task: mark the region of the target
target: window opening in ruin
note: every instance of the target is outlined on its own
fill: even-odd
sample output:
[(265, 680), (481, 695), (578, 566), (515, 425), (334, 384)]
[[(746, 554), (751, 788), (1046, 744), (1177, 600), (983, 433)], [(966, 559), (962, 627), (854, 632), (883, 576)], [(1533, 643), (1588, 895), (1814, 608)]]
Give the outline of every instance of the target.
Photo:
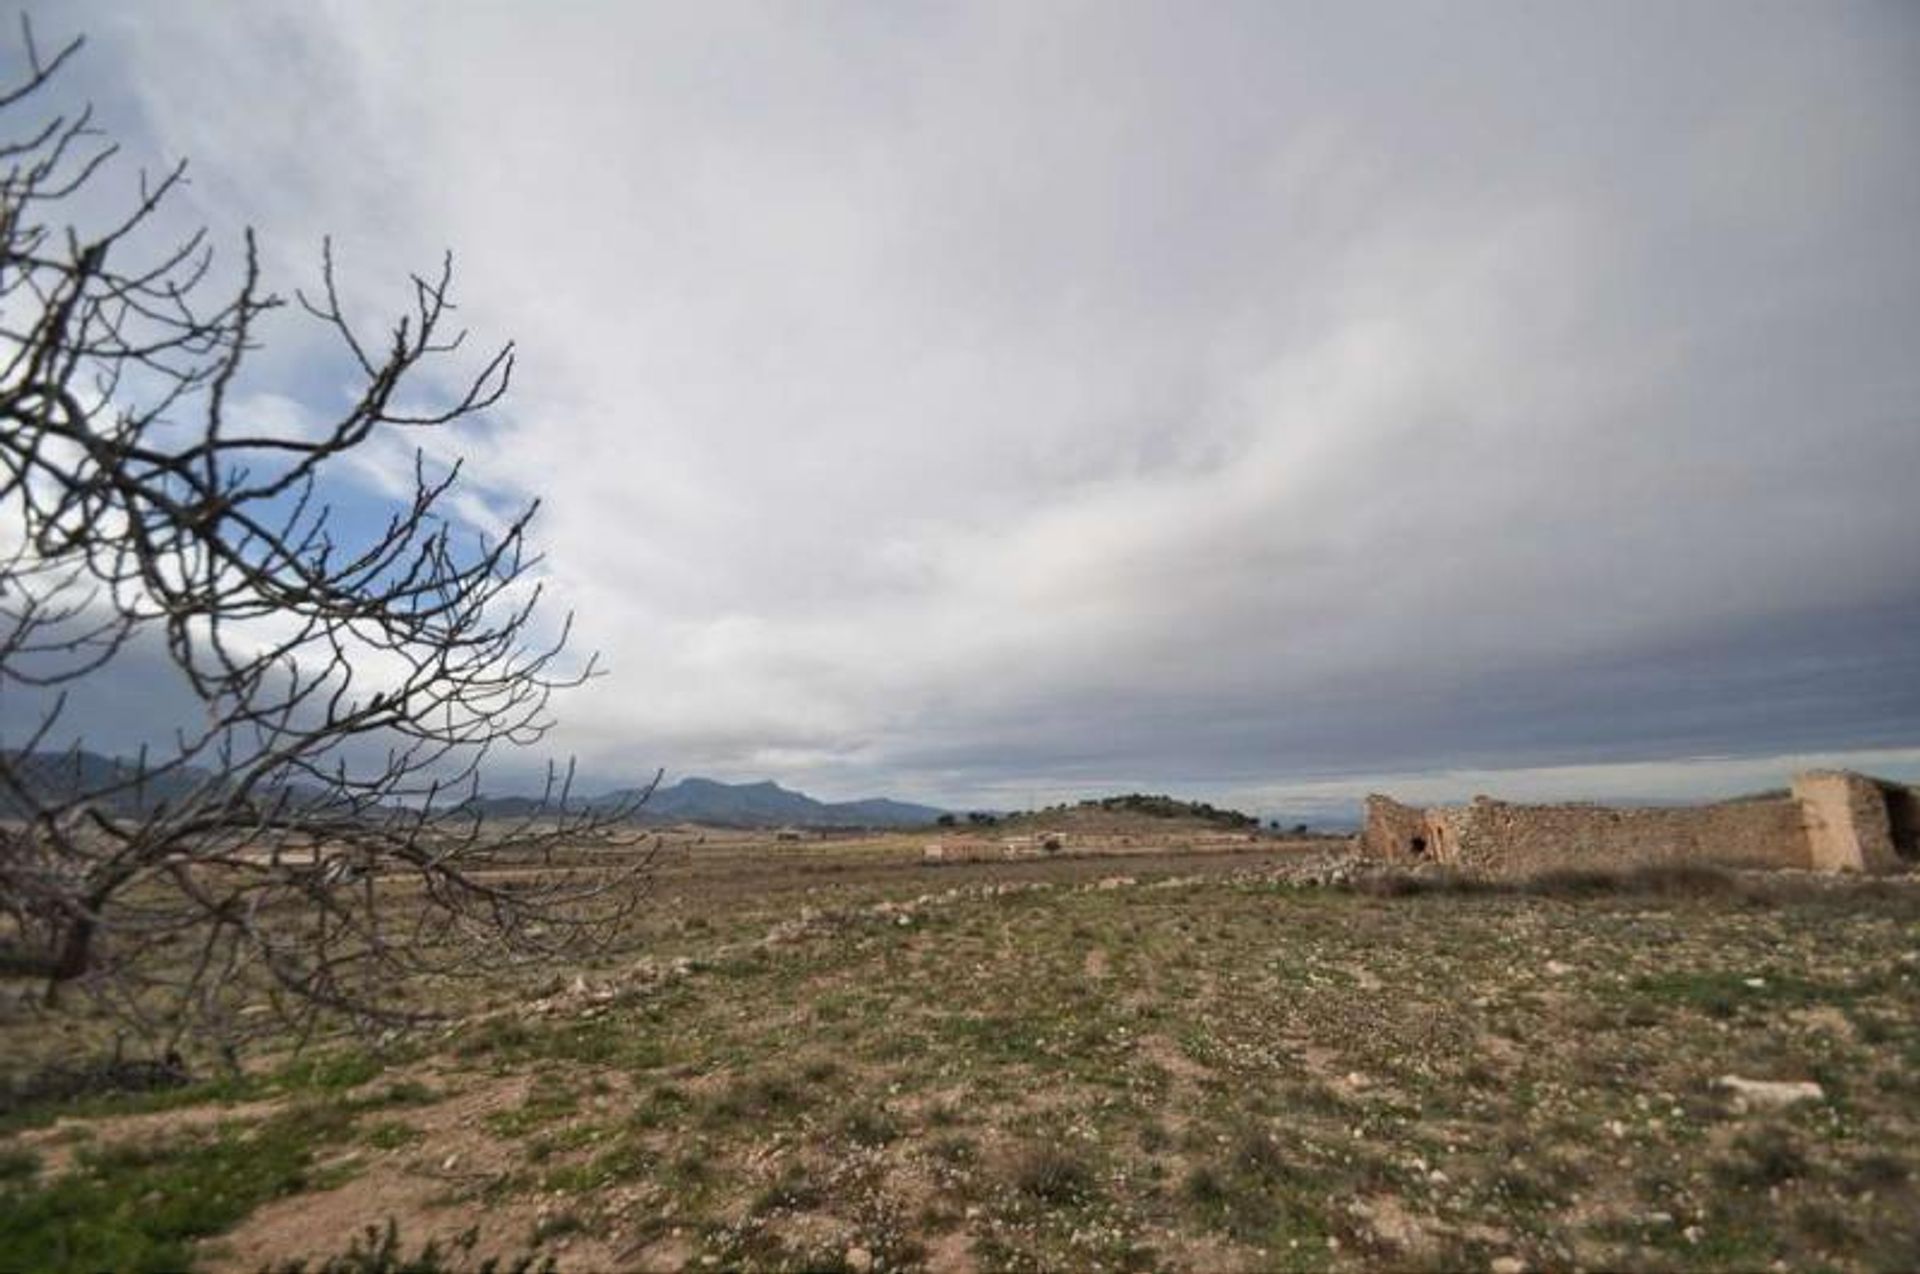
[(1410, 852), (1416, 856), (1424, 856), (1427, 849), (1426, 837), (1417, 835), (1410, 840)]

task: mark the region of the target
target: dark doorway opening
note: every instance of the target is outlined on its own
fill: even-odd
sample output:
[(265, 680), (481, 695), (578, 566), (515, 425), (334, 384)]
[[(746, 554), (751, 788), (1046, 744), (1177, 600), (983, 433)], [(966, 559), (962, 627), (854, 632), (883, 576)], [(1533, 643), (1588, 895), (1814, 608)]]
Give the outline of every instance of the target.
[(1417, 835), (1410, 840), (1410, 852), (1415, 856), (1425, 856), (1427, 849), (1426, 837)]
[(1888, 812), (1891, 838), (1895, 852), (1902, 859), (1908, 861), (1920, 860), (1920, 798), (1912, 788), (1893, 784), (1884, 784), (1880, 788)]

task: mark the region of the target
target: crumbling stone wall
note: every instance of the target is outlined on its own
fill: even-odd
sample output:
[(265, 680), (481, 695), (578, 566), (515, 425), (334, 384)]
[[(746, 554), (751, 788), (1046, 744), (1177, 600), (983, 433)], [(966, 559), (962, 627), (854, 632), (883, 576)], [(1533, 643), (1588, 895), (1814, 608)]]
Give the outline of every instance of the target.
[(1444, 809), (1423, 809), (1407, 806), (1380, 794), (1367, 797), (1367, 815), (1362, 834), (1362, 852), (1370, 857), (1409, 862), (1457, 863), (1459, 854), (1459, 838)]
[(1757, 868), (1812, 866), (1798, 806), (1792, 799), (1758, 800), (1689, 808), (1615, 808), (1589, 804), (1521, 805), (1480, 798), (1468, 805), (1435, 811), (1458, 848), (1452, 860), (1466, 869), (1527, 874), (1556, 869), (1619, 869), (1643, 866), (1698, 863)]
[(1795, 776), (1791, 790), (1802, 808), (1813, 865), (1824, 870), (1885, 872), (1899, 869), (1901, 856), (1896, 850), (1888, 794), (1896, 785), (1884, 785), (1862, 775), (1841, 771), (1811, 771)]
[(1366, 797), (1366, 817), (1362, 835), (1363, 851), (1369, 857), (1392, 860), (1408, 860), (1420, 858), (1429, 846), (1426, 811), (1402, 804), (1389, 797), (1377, 794)]
[(1480, 797), (1463, 806), (1417, 809), (1381, 796), (1368, 797), (1361, 851), (1372, 857), (1403, 861), (1429, 860), (1481, 872), (1524, 874), (1563, 869), (1620, 869), (1640, 866), (1697, 863), (1747, 868), (1809, 868), (1833, 871), (1891, 872), (1920, 863), (1920, 792), (1852, 773), (1812, 772), (1795, 777), (1791, 796), (1681, 808), (1617, 808), (1591, 804), (1522, 805)]

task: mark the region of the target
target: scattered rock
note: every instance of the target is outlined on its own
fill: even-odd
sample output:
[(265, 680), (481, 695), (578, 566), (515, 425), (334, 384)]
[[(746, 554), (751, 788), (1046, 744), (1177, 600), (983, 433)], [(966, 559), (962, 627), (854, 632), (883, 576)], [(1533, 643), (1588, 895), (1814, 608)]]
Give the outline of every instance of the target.
[(1778, 1108), (1803, 1102), (1824, 1100), (1825, 1093), (1821, 1085), (1812, 1081), (1776, 1081), (1749, 1079), (1727, 1073), (1714, 1081), (1715, 1086), (1732, 1094), (1741, 1107)]
[(1554, 977), (1563, 977), (1575, 971), (1572, 966), (1558, 960), (1548, 960), (1544, 966), (1545, 973)]
[(1503, 1255), (1492, 1260), (1489, 1265), (1489, 1274), (1524, 1274), (1527, 1269), (1526, 1263), (1520, 1257), (1513, 1255)]
[(846, 1250), (843, 1258), (845, 1266), (854, 1274), (870, 1274), (874, 1267), (874, 1256), (867, 1248), (855, 1246)]

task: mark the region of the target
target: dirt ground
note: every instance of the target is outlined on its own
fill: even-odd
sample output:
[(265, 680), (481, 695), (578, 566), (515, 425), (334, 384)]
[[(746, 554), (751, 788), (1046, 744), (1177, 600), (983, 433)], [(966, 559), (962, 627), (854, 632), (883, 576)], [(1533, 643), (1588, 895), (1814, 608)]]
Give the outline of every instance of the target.
[(365, 1228), (393, 1222), (403, 1256), (432, 1243), (444, 1268), (529, 1255), (567, 1269), (1162, 1269), (1913, 1268), (1920, 1250), (1920, 886), (1735, 875), (1582, 890), (1468, 889), (1437, 878), (1391, 878), (1330, 856), (1334, 843), (1126, 844), (995, 861), (927, 862), (928, 836), (789, 842), (694, 832), (669, 839), (660, 860), (643, 954), (531, 977), (503, 975), (454, 1027), (376, 1056), (342, 1042), (301, 1066), (268, 1066), (239, 1089), (167, 1095), (171, 1108), (40, 1111), (0, 1145), (0, 1263), (145, 1268), (244, 1270), (340, 1255)]
[[(707, 838), (679, 833), (663, 836), (656, 887), (661, 895), (700, 899), (766, 899), (822, 887), (865, 888), (904, 893), (982, 882), (1077, 882), (1109, 876), (1118, 870), (1151, 874), (1217, 874), (1275, 869), (1346, 845), (1342, 839), (1235, 838), (1223, 844), (1216, 837), (1107, 836), (1091, 843), (1069, 841), (1061, 851), (1026, 848), (1011, 852), (1004, 848), (1005, 838), (931, 833), (820, 840), (796, 845), (716, 832)], [(935, 845), (952, 856), (932, 860), (926, 851)]]

